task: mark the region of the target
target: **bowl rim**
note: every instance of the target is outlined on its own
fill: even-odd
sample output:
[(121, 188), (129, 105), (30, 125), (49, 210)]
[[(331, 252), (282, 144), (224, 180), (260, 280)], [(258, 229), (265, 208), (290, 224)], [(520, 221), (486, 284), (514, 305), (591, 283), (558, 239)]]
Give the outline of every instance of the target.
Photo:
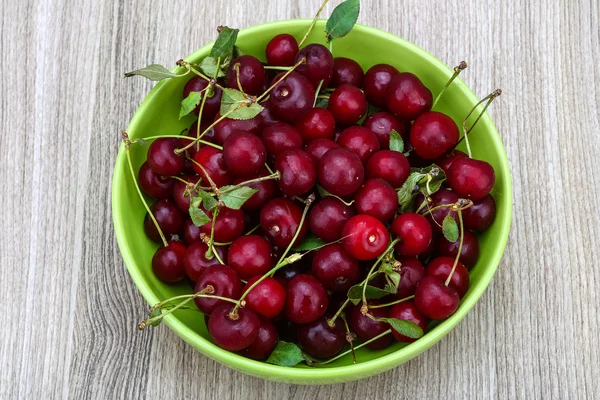
[[(275, 380), (293, 383), (303, 383), (316, 378), (315, 384), (328, 380), (335, 382), (349, 381), (366, 377), (394, 367), (413, 358), (428, 349), (443, 338), (461, 321), (477, 302), (487, 288), (500, 262), (507, 242), (511, 224), (512, 212), (512, 181), (506, 152), (499, 134), (487, 111), (479, 121), (492, 133), (490, 138), (494, 147), (500, 149), (500, 169), (505, 178), (503, 186), (495, 188), (502, 192), (506, 199), (504, 207), (499, 207), (496, 218), (501, 227), (499, 234), (500, 238), (492, 254), (490, 265), (481, 275), (477, 284), (470, 288), (470, 297), (462, 300), (456, 313), (442, 322), (420, 339), (389, 354), (367, 361), (347, 366), (320, 368), (292, 368), (273, 365), (260, 361), (252, 360), (220, 348), (191, 329), (173, 315), (166, 316), (164, 322), (180, 337), (202, 353), (219, 362), (242, 372)], [(123, 171), (126, 161), (124, 146), (121, 142), (114, 167), (111, 199), (114, 229), (120, 251), (128, 271), (137, 288), (150, 306), (162, 300), (157, 297), (138, 270), (132, 251), (126, 245), (125, 233), (126, 226), (117, 206), (117, 194), (124, 179), (130, 179), (129, 174), (117, 173)], [(421, 54), (431, 65), (450, 76), (453, 71), (433, 55), (420, 47), (393, 34), (371, 26), (356, 24), (354, 29), (376, 37), (393, 41), (404, 47)], [(267, 27), (289, 28), (289, 24), (309, 26), (313, 18), (304, 18), (269, 22), (241, 29), (240, 36), (259, 32)], [(146, 96), (136, 111), (127, 128), (128, 132), (135, 128), (146, 105), (158, 94), (167, 80), (158, 83)], [(459, 78), (454, 81), (455, 89), (475, 104), (479, 100), (463, 80)], [(214, 40), (187, 56), (185, 60), (194, 59), (208, 52)], [(173, 67), (172, 72), (181, 71), (181, 67)], [(316, 25), (322, 25), (325, 20), (321, 18)]]

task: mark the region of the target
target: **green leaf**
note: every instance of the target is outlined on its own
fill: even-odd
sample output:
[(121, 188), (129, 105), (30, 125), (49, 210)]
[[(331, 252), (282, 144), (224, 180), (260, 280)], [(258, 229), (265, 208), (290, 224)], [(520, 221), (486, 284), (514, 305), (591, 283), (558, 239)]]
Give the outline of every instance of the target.
[(379, 318), (378, 321), (386, 322), (390, 324), (393, 329), (402, 335), (406, 336), (410, 338), (417, 339), (422, 337), (424, 333), (422, 329), (417, 325), (411, 321), (392, 318)]
[[(204, 73), (210, 77), (214, 77), (217, 72), (217, 58), (209, 56), (207, 56), (200, 62), (199, 66)], [(223, 68), (226, 67), (226, 63), (221, 63), (218, 73), (217, 77), (222, 77), (227, 76)]]
[(179, 119), (187, 115), (193, 111), (197, 107), (201, 100), (204, 92), (191, 92), (181, 103), (181, 107), (179, 115)]
[(292, 367), (296, 365), (305, 360), (301, 350), (296, 344), (288, 342), (283, 341), (279, 341), (276, 347), (266, 361), (267, 363), (275, 365), (288, 367)]
[[(391, 291), (382, 289), (368, 285), (367, 284), (365, 295), (367, 299), (379, 299), (384, 297), (392, 293)], [(349, 300), (355, 305), (359, 303), (362, 299), (363, 285), (359, 284), (354, 286), (349, 289), (347, 295)]]
[(231, 186), (225, 186), (220, 189), (225, 191), (231, 188), (235, 188), (223, 194), (220, 199), (225, 205), (227, 207), (232, 209), (239, 210), (245, 202), (253, 196), (258, 190), (247, 186), (241, 186), (237, 187)]
[(415, 170), (416, 171), (427, 174), (433, 174), (432, 179), (429, 183), (430, 192), (427, 191), (426, 179), (421, 181), (420, 184), (419, 191), (426, 195), (430, 195), (438, 191), (441, 187), (442, 183), (446, 180), (446, 176), (443, 170), (438, 166), (432, 163), (432, 165), (418, 169), (411, 169), (411, 171)]
[(202, 204), (204, 204), (204, 208), (207, 210), (211, 210), (212, 209), (217, 205), (217, 201), (208, 193), (204, 191), (200, 190), (198, 190), (198, 194), (202, 199)]
[(233, 53), (239, 30), (223, 26), (216, 41), (215, 42), (211, 50), (210, 56), (214, 57), (215, 59), (219, 57), (224, 60)]
[[(415, 168), (411, 169), (411, 173), (406, 181), (398, 191), (398, 199), (401, 212), (406, 212), (412, 209), (413, 205), (414, 199), (419, 192), (427, 196), (429, 196), (439, 190), (446, 177), (444, 172), (437, 165), (433, 164), (431, 166), (420, 168)], [(428, 177), (432, 178), (427, 186)]]
[(223, 91), (220, 109), (220, 114), (223, 115), (228, 114), (227, 118), (241, 120), (245, 120), (253, 118), (261, 112), (265, 108), (257, 103), (248, 103), (248, 100), (244, 94), (237, 89), (229, 88), (224, 88)]
[(389, 146), (390, 150), (397, 151), (402, 153), (404, 150), (404, 143), (402, 138), (398, 132), (396, 130), (392, 129), (390, 133), (390, 137)]
[(426, 175), (418, 172), (412, 172), (397, 193), (400, 210), (403, 213), (409, 211), (412, 207), (413, 202), (418, 186), (419, 181)]
[[(152, 318), (160, 316), (162, 314), (162, 310), (159, 308), (155, 308), (150, 315), (150, 318)], [(163, 319), (164, 318), (162, 318), (155, 321), (151, 322), (151, 324), (153, 327), (157, 327), (158, 326), (162, 323)]]
[(327, 243), (313, 235), (308, 235), (299, 245), (293, 248), (292, 247), (292, 251), (298, 251), (296, 252), (312, 250), (323, 246)]
[(158, 64), (151, 64), (141, 69), (125, 73), (125, 77), (131, 77), (137, 75), (142, 76), (153, 81), (159, 81), (165, 79), (179, 77), (180, 75), (175, 74), (171, 72), (166, 68)]
[(234, 49), (232, 55), (234, 59), (242, 56), (245, 55), (245, 51), (244, 53), (238, 46), (234, 46)]
[(238, 120), (246, 120), (251, 119), (255, 117), (263, 111), (264, 107), (257, 103), (252, 103), (251, 105), (240, 108), (228, 115), (227, 118)]
[(328, 108), (329, 99), (327, 98), (318, 98), (314, 106), (315, 107), (324, 108)]
[(346, 0), (337, 6), (333, 11), (326, 24), (326, 28), (325, 30), (327, 43), (334, 39), (345, 36), (350, 32), (357, 21), (360, 10), (360, 0)]
[(393, 285), (396, 289), (397, 291), (397, 288), (400, 282), (401, 277), (400, 273), (396, 272), (397, 271), (393, 271), (388, 273), (387, 272), (387, 276), (391, 281)]
[(446, 216), (443, 221), (442, 226), (442, 231), (445, 238), (450, 242), (456, 242), (459, 237), (459, 233), (457, 223), (451, 215), (453, 211), (450, 211)]

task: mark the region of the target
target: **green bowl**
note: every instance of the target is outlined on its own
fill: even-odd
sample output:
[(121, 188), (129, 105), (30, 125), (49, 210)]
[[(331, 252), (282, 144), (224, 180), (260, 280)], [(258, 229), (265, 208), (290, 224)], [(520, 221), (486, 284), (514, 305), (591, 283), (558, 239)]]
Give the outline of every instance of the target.
[[(497, 205), (497, 215), (493, 224), (480, 238), (480, 255), (478, 263), (470, 272), (471, 286), (455, 314), (428, 332), (424, 337), (409, 345), (397, 343), (384, 350), (374, 351), (363, 349), (357, 351), (358, 364), (353, 364), (349, 356), (323, 367), (298, 366), (293, 368), (276, 366), (252, 360), (222, 349), (213, 344), (207, 332), (203, 316), (195, 311), (179, 311), (166, 317), (165, 322), (174, 332), (202, 353), (223, 364), (250, 375), (270, 380), (300, 384), (330, 384), (357, 380), (383, 372), (406, 362), (434, 345), (464, 318), (486, 289), (498, 266), (506, 244), (511, 220), (512, 188), (508, 163), (501, 139), (490, 117), (485, 114), (470, 136), (474, 156), (492, 163), (496, 173), (496, 182), (493, 192)], [(137, 194), (128, 169), (124, 147), (121, 145), (115, 166), (112, 191), (112, 207), (116, 237), (127, 268), (135, 284), (150, 305), (172, 296), (192, 292), (187, 284), (171, 285), (160, 282), (154, 275), (151, 268), (151, 258), (157, 246), (146, 237), (143, 230), (144, 208)], [(411, 43), (390, 34), (371, 27), (356, 25), (350, 34), (333, 42), (333, 55), (350, 57), (359, 62), (365, 71), (376, 63), (388, 63), (403, 71), (409, 71), (417, 75), (435, 95), (439, 92), (453, 71), (430, 54)], [(131, 138), (177, 133), (192, 123), (191, 117), (178, 120), (182, 89), (186, 78), (161, 81), (145, 99), (126, 129)], [(241, 30), (237, 43), (243, 51), (264, 60), (264, 49), (269, 40), (277, 34), (289, 33), (300, 39), (309, 27), (310, 19), (268, 23)], [(458, 126), (478, 99), (462, 80), (456, 79), (435, 109), (451, 116)], [(146, 147), (134, 144), (131, 148), (132, 160), (136, 171), (146, 158)], [(319, 21), (308, 38), (308, 43), (324, 43), (324, 21)], [(188, 61), (198, 62), (209, 53), (212, 44), (208, 44), (187, 57)], [(180, 67), (172, 71), (183, 72)]]

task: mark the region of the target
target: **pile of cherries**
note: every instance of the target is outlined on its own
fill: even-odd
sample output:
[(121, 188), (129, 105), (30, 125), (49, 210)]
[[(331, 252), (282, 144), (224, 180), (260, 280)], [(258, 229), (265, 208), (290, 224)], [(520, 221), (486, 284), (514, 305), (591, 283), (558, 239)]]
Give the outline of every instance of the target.
[[(223, 87), (240, 88), (249, 96), (258, 96), (277, 81), (258, 116), (245, 120), (225, 118), (206, 131), (218, 119), (223, 90), (217, 85), (202, 107), (202, 117), (189, 128), (189, 137), (196, 138), (201, 131), (203, 140), (216, 145), (196, 144), (179, 153), (191, 140), (170, 137), (155, 139), (148, 148), (147, 160), (139, 169), (138, 183), (145, 194), (157, 199), (150, 209), (168, 243), (157, 250), (152, 260), (153, 271), (160, 280), (169, 283), (188, 281), (194, 285), (194, 292), (209, 295), (194, 297), (194, 303), (207, 317), (208, 332), (218, 346), (255, 359), (266, 359), (280, 340), (296, 342), (304, 352), (314, 358), (327, 359), (340, 353), (348, 344), (347, 327), (363, 343), (390, 329), (389, 323), (377, 320), (384, 317), (410, 321), (426, 331), (428, 322), (452, 316), (469, 287), (469, 269), (475, 265), (479, 253), (477, 233), (487, 229), (495, 218), (495, 201), (489, 193), (494, 185), (494, 170), (487, 162), (476, 160), (453, 148), (459, 143), (459, 128), (449, 116), (432, 110), (433, 94), (413, 73), (401, 72), (389, 64), (374, 65), (365, 73), (356, 60), (334, 56), (324, 45), (310, 44), (300, 49), (294, 37), (284, 33), (273, 38), (266, 47), (266, 65), (249, 54), (233, 60), (225, 77), (217, 82)], [(363, 281), (372, 265), (395, 239), (399, 240), (391, 250), (401, 278), (395, 294), (355, 305), (347, 301), (347, 290)], [(188, 214), (193, 188), (207, 190), (246, 183), (258, 191), (237, 210), (220, 205), (213, 227), (213, 212), (205, 210), (211, 221), (197, 227)], [(427, 196), (418, 194), (413, 211), (400, 213), (397, 193), (411, 173), (411, 168), (435, 164), (445, 172), (447, 179), (439, 190)], [(461, 198), (473, 203), (461, 213), (465, 229), (461, 241), (449, 242), (442, 234), (442, 221), (449, 215), (459, 222), (454, 208)], [(328, 244), (307, 254), (287, 252), (312, 235)], [(414, 340), (395, 331), (367, 345), (373, 350), (388, 347), (393, 341), (410, 342)], [(204, 90), (211, 82), (197, 75), (186, 83), (182, 97)], [(403, 139), (409, 156), (389, 148), (390, 134), (394, 129)], [(157, 242), (162, 240), (154, 222), (148, 214), (143, 224), (148, 237)], [(368, 284), (382, 289), (386, 283), (385, 274), (377, 274)], [(246, 290), (263, 276), (268, 275), (247, 294)], [(292, 72), (268, 67), (295, 67)], [(327, 105), (314, 107), (316, 97)], [(284, 266), (278, 265), (285, 252)], [(454, 267), (459, 247), (462, 251)]]

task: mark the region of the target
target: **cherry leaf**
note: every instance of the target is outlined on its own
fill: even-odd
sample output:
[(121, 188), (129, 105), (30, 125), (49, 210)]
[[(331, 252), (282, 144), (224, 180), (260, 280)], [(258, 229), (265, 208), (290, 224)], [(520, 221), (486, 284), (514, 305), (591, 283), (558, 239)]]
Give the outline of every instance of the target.
[(202, 203), (202, 197), (192, 197), (190, 200), (189, 214), (194, 225), (200, 227), (211, 221), (211, 220), (206, 214), (200, 207)]
[(422, 337), (424, 333), (422, 329), (417, 325), (411, 321), (392, 318), (379, 318), (378, 321), (380, 321), (389, 323), (392, 328), (399, 333), (410, 338), (417, 339)]
[(231, 191), (226, 192), (220, 197), (220, 201), (224, 203), (226, 207), (237, 210), (239, 210), (247, 200), (251, 198), (258, 190), (247, 186), (241, 186), (237, 187), (231, 186), (225, 186), (220, 189), (225, 190), (231, 189)]
[(292, 251), (296, 251), (296, 252), (313, 250), (323, 246), (327, 243), (313, 235), (308, 235), (299, 245), (293, 248), (292, 247)]
[(360, 12), (360, 0), (346, 0), (337, 6), (333, 11), (326, 24), (326, 28), (325, 30), (327, 43), (334, 39), (342, 37), (348, 34), (356, 23)]
[(223, 60), (232, 55), (235, 47), (235, 43), (240, 29), (232, 29), (228, 27), (223, 26), (211, 50), (210, 56), (214, 57), (215, 59), (219, 57)]
[(216, 74), (217, 77), (224, 77), (226, 74), (224, 70), (228, 64), (221, 63), (217, 75), (217, 58), (209, 56), (203, 59), (200, 63), (199, 66), (203, 72), (207, 75), (214, 78)]
[(401, 153), (404, 151), (404, 142), (402, 138), (398, 132), (396, 130), (392, 129), (390, 133), (390, 135), (389, 146), (390, 150), (397, 151)]
[(158, 64), (152, 64), (143, 68), (133, 71), (125, 73), (124, 77), (131, 77), (137, 75), (142, 76), (153, 81), (160, 81), (164, 79), (179, 77), (180, 75), (175, 74), (171, 72), (166, 68)]
[[(367, 285), (365, 292), (365, 297), (368, 299), (380, 299), (392, 293), (392, 291), (378, 288), (373, 286)], [(356, 305), (362, 300), (363, 288), (363, 284), (359, 284), (351, 287), (348, 291), (347, 297), (352, 303)]]
[(193, 111), (197, 107), (200, 102), (202, 98), (203, 92), (192, 92), (181, 102), (181, 106), (179, 115), (179, 119), (187, 115)]
[(454, 218), (451, 216), (452, 212), (449, 212), (444, 219), (442, 225), (442, 231), (444, 236), (448, 241), (453, 243), (457, 241), (459, 236), (458, 226)]
[(265, 108), (257, 103), (249, 103), (247, 98), (243, 93), (236, 89), (230, 88), (224, 88), (220, 108), (220, 115), (228, 114), (227, 117), (231, 119), (244, 120), (253, 118), (261, 112)]
[[(161, 309), (157, 308), (156, 308), (151, 312), (150, 317), (150, 318), (154, 318), (160, 316), (162, 313)], [(155, 327), (159, 326), (162, 322), (164, 318), (161, 318), (157, 320), (152, 322), (151, 323), (152, 326)]]
[(398, 199), (401, 212), (406, 212), (412, 210), (414, 199), (419, 192), (427, 196), (429, 196), (439, 190), (446, 177), (444, 172), (437, 165), (433, 164), (431, 166), (420, 168), (415, 168), (411, 169), (411, 173), (400, 189), (398, 191)]
[(288, 342), (283, 341), (279, 341), (276, 347), (266, 361), (267, 363), (275, 365), (288, 367), (292, 367), (296, 365), (305, 360), (301, 350), (296, 344)]
[(418, 184), (421, 179), (427, 175), (419, 172), (412, 172), (397, 193), (401, 213), (409, 211), (412, 207), (413, 202), (416, 195), (416, 191), (418, 188)]
[(203, 203), (205, 209), (207, 210), (211, 210), (212, 209), (217, 205), (217, 201), (208, 193), (204, 191), (200, 190), (198, 190), (198, 194), (202, 199), (202, 205)]

